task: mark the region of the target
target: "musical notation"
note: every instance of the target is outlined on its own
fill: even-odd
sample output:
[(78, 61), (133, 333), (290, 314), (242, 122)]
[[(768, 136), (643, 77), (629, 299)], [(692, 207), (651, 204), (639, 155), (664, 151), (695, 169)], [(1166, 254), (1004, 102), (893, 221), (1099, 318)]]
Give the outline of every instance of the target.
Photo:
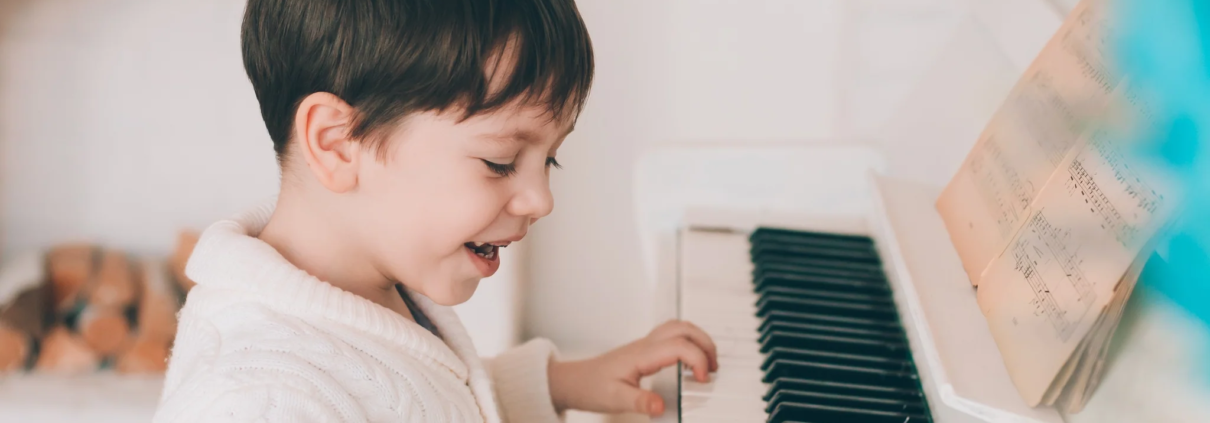
[(1022, 179), (994, 138), (989, 138), (980, 154), (972, 156), (970, 163), (971, 172), (974, 176), (980, 196), (995, 216), (994, 220), (1001, 236), (1010, 236), (1022, 214), (1027, 208), (1035, 193), (1031, 183)]
[(1036, 143), (1048, 162), (1053, 166), (1058, 166), (1070, 149), (1086, 124), (1071, 102), (1061, 96), (1058, 86), (1054, 85), (1053, 79), (1048, 73), (1037, 73), (1031, 76), (1031, 82), (1023, 87), (1021, 95), (1013, 100), (1012, 106), (1018, 120), (1031, 123), (1023, 128)]
[[(1097, 295), (1089, 281), (1085, 277), (1080, 267), (1081, 257), (1069, 248), (1071, 236), (1069, 231), (1050, 224), (1042, 210), (1034, 214), (1026, 226), (1022, 236), (1013, 245), (1014, 268), (1028, 284), (1035, 297), (1028, 302), (1038, 310), (1034, 315), (1049, 321), (1059, 339), (1065, 342), (1070, 340), (1078, 325), (1096, 301)], [(1042, 273), (1066, 276), (1057, 278), (1044, 278)]]
[(946, 188), (937, 204), (972, 283), (977, 285), (992, 261), (1009, 247), (1012, 237), (1021, 229), (1037, 207), (1034, 202), (1042, 188), (1078, 146), (1080, 138), (1111, 103), (1120, 81), (1108, 68), (1109, 59), (1106, 50), (1107, 22), (1097, 6), (1083, 6), (1076, 10), (1017, 83), (1001, 108), (992, 118), (956, 176)]

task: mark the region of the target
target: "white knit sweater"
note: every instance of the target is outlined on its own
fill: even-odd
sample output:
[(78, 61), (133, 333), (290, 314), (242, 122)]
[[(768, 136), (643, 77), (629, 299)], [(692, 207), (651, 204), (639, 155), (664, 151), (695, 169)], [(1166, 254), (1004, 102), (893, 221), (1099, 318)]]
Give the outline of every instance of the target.
[(187, 266), (187, 275), (196, 282), (180, 315), (179, 328), (155, 422), (553, 422), (561, 420), (551, 402), (546, 370), (555, 352), (550, 342), (534, 340), (485, 363), (481, 361), (455, 312), (415, 293), (411, 293), (419, 309), (431, 319), (442, 339), (392, 311), (315, 278), (285, 260), (275, 249), (255, 237), (268, 221), (274, 206), (267, 205), (230, 220), (218, 221), (204, 232)]

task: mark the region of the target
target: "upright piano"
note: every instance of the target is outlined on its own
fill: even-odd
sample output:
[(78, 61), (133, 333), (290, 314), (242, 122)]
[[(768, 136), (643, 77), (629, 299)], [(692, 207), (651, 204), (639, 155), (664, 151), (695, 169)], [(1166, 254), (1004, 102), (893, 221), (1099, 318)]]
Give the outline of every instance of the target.
[[(1006, 68), (1022, 70), (1036, 50), (972, 22), (963, 27), (882, 139), (855, 143), (750, 142), (670, 145), (642, 156), (635, 172), (637, 217), (654, 298), (654, 323), (673, 317), (692, 321), (711, 335), (718, 345), (720, 369), (708, 383), (699, 383), (676, 367), (657, 374), (649, 383), (670, 405), (658, 422), (1042, 422), (1210, 422), (1210, 388), (1196, 376), (1210, 350), (1191, 319), (1138, 292), (1128, 308), (1110, 366), (1099, 389), (1082, 412), (1069, 415), (1048, 407), (1030, 408), (1015, 390), (959, 259), (933, 204), (985, 122), (951, 118), (989, 117), (1017, 76)], [(995, 7), (976, 8), (978, 13), (1003, 17), (1002, 26), (1030, 14), (1013, 5), (1038, 2), (975, 0)], [(1055, 14), (1039, 34), (1037, 48), (1057, 27), (1062, 16)], [(942, 166), (904, 162), (906, 152), (914, 159), (931, 155)]]
[(673, 237), (654, 247), (660, 259), (659, 318), (685, 318), (703, 328), (718, 343), (720, 369), (707, 384), (672, 369), (656, 376), (654, 386), (673, 406), (665, 421), (698, 422), (891, 422), (1064, 421), (1053, 409), (1029, 409), (1013, 388), (962, 268), (933, 205), (939, 188), (879, 175), (878, 154), (860, 147), (784, 147), (740, 154), (722, 149), (667, 152), (662, 161), (762, 160), (794, 159), (803, 166), (790, 174), (819, 172), (815, 175), (772, 175), (780, 171), (766, 165), (763, 176), (783, 181), (805, 177), (828, 182), (806, 197), (818, 203), (799, 212), (705, 206), (687, 208)]
[[(692, 188), (680, 191), (703, 200), (683, 209), (676, 228), (666, 237), (651, 237), (647, 247), (655, 280), (657, 322), (671, 318), (689, 319), (711, 335), (719, 348), (720, 370), (707, 383), (696, 382), (690, 373), (671, 367), (652, 378), (652, 388), (665, 397), (669, 412), (655, 422), (1210, 422), (1210, 370), (1204, 357), (1210, 356), (1210, 333), (1200, 322), (1163, 303), (1162, 299), (1135, 291), (1099, 391), (1079, 414), (1066, 414), (1049, 407), (1029, 408), (1013, 385), (975, 298), (975, 293), (933, 205), (942, 187), (884, 175), (876, 153), (862, 147), (770, 147), (749, 152), (717, 147), (656, 152), (649, 168), (697, 167), (715, 173), (720, 160), (728, 160), (736, 169), (748, 169), (765, 180), (793, 181), (818, 171), (817, 179), (828, 183), (761, 188), (754, 180), (740, 176), (718, 191), (738, 190), (738, 196), (779, 196), (792, 190), (817, 206), (800, 205), (795, 211), (772, 207), (728, 207), (711, 200), (710, 187), (695, 193)], [(788, 171), (760, 164), (789, 160), (804, 166)], [(754, 161), (734, 166), (736, 159)]]

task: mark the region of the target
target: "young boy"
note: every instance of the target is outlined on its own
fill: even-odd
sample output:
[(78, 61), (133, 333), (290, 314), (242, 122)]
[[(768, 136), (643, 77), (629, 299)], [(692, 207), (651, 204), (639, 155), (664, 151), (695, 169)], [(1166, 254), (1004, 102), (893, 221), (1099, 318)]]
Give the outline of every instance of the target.
[(187, 274), (197, 282), (180, 314), (180, 325), (156, 421), (358, 422), (499, 421), (526, 422), (558, 421), (562, 409), (659, 414), (666, 408), (659, 396), (638, 387), (639, 378), (681, 361), (703, 382), (717, 366), (714, 344), (704, 332), (685, 322), (668, 322), (641, 340), (585, 361), (558, 361), (551, 343), (537, 339), (485, 363), (478, 358), (464, 328), (449, 307), (468, 300), (480, 280), (495, 273), (504, 247), (523, 238), (530, 225), (553, 210), (548, 181), (558, 148), (572, 129), (592, 82), (593, 56), (588, 34), (572, 0), (250, 0), (242, 33), (244, 61), (283, 172), (277, 201), (207, 228), (188, 263)]

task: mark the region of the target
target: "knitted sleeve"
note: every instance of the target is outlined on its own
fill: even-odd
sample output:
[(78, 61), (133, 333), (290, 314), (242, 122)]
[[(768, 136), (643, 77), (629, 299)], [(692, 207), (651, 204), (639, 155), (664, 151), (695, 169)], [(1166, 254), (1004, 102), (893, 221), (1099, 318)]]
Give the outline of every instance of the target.
[(522, 345), (507, 351), (492, 359), (486, 361), (486, 365), (492, 377), (502, 413), (505, 421), (515, 423), (526, 422), (545, 423), (562, 422), (562, 415), (553, 405), (547, 372), (550, 361), (557, 358), (557, 351), (553, 344), (544, 339), (534, 339)]

